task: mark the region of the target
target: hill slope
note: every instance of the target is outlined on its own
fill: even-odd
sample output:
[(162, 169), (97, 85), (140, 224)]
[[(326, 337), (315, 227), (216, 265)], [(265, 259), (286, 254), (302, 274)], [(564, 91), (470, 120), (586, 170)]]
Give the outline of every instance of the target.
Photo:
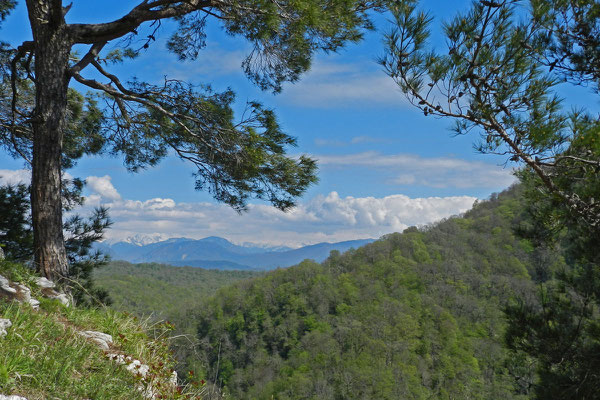
[(240, 280), (262, 275), (262, 272), (246, 271), (222, 271), (188, 267), (176, 267), (154, 263), (131, 264), (124, 261), (114, 261), (94, 271), (94, 281), (97, 286), (107, 290), (113, 303), (112, 307), (118, 310), (130, 312), (141, 317), (153, 316), (152, 320), (176, 319), (181, 320), (189, 308), (193, 308), (204, 298), (214, 294), (221, 287), (232, 284)]
[[(110, 309), (85, 309), (61, 304), (58, 300), (43, 298), (43, 289), (37, 286), (35, 278), (26, 267), (0, 260), (0, 273), (3, 283), (0, 299), (0, 336), (0, 396), (20, 396), (28, 400), (65, 399), (124, 400), (158, 398), (199, 399), (204, 388), (192, 391), (179, 387), (172, 369), (174, 362), (168, 350), (168, 341), (165, 335), (171, 328), (167, 325), (145, 325), (133, 317)], [(39, 301), (29, 301), (29, 295)]]
[(516, 370), (522, 375), (528, 369), (504, 349), (502, 339), (505, 329), (502, 307), (517, 293), (534, 293), (533, 277), (539, 272), (544, 249), (534, 250), (530, 243), (515, 236), (512, 229), (525, 222), (520, 217), (519, 188), (515, 187), (476, 206), (462, 217), (452, 218), (423, 230), (412, 228), (342, 255), (335, 253), (322, 264), (307, 262), (220, 290), (217, 295), (198, 308), (200, 353), (204, 358), (206, 376), (212, 376), (233, 398), (244, 399), (505, 399), (528, 398), (527, 388), (519, 386), (512, 377)]

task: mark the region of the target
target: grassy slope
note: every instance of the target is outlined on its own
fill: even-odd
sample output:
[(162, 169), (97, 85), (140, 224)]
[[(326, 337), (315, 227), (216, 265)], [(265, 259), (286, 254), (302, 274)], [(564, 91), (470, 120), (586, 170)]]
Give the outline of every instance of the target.
[[(41, 310), (35, 311), (29, 306), (0, 299), (0, 318), (10, 319), (13, 324), (6, 337), (0, 339), (0, 394), (14, 394), (23, 396), (30, 400), (43, 399), (92, 399), (96, 400), (143, 399), (142, 392), (136, 387), (144, 384), (144, 380), (134, 375), (107, 357), (96, 345), (77, 334), (78, 330), (93, 330), (113, 335), (114, 345), (110, 351), (130, 356), (150, 366), (152, 371), (149, 377), (167, 380), (171, 373), (172, 361), (165, 336), (168, 332), (168, 326), (144, 326), (135, 318), (110, 309), (80, 309), (76, 307), (64, 307), (55, 300), (41, 299)], [(0, 261), (0, 274), (14, 281), (25, 282), (39, 295), (34, 287), (32, 275), (22, 266)], [(163, 384), (163, 398), (198, 398), (190, 392), (186, 395), (179, 395), (172, 389), (166, 389)]]

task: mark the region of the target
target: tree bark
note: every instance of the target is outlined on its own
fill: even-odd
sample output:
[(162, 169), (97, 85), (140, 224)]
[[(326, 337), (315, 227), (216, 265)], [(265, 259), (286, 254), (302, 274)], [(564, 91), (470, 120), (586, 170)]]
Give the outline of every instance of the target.
[(68, 261), (64, 243), (62, 215), (62, 205), (61, 162), (69, 79), (68, 64), (71, 45), (62, 13), (61, 1), (53, 0), (28, 0), (27, 4), (35, 45), (35, 78), (36, 102), (32, 120), (33, 136), (33, 150), (31, 196), (32, 217), (34, 236), (34, 255), (36, 268), (45, 277), (56, 280), (68, 275)]

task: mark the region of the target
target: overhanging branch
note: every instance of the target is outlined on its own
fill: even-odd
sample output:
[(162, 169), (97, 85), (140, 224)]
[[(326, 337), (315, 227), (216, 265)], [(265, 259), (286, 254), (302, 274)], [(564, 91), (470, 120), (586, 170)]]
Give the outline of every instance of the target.
[(96, 24), (70, 24), (68, 27), (69, 33), (74, 43), (91, 44), (113, 40), (135, 31), (138, 26), (145, 22), (178, 17), (197, 11), (216, 6), (218, 3), (213, 0), (191, 0), (185, 1), (163, 0), (151, 1), (145, 0), (132, 9), (128, 14), (112, 22)]

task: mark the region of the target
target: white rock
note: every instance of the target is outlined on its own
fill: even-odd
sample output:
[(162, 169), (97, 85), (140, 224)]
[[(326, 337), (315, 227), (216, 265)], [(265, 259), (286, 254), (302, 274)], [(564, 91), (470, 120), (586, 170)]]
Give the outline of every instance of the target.
[(10, 281), (6, 278), (4, 276), (0, 275), (0, 289), (11, 294), (16, 294), (17, 292), (16, 290), (11, 287), (10, 286)]
[(146, 376), (149, 371), (149, 366), (141, 363), (139, 360), (134, 360), (125, 368), (134, 374), (139, 374), (143, 377), (147, 377)]
[(29, 303), (34, 310), (38, 310), (39, 308), (40, 302), (34, 298), (31, 298), (29, 301)]
[(70, 306), (70, 302), (71, 303), (69, 298), (66, 294), (62, 293), (58, 293), (57, 295), (47, 296), (48, 298), (57, 300), (61, 303), (66, 306)]
[(39, 277), (34, 280), (39, 288), (54, 288), (55, 286), (54, 282), (51, 281), (44, 277)]
[(91, 340), (97, 343), (101, 349), (105, 350), (109, 350), (109, 344), (113, 344), (113, 340), (112, 336), (101, 332), (93, 331), (79, 331), (78, 334)]
[(174, 370), (169, 379), (169, 382), (172, 386), (177, 387), (178, 383), (178, 376), (176, 370), (175, 372)]
[(10, 320), (0, 318), (0, 338), (2, 338), (7, 335), (7, 333), (6, 329), (12, 326), (12, 324)]
[(31, 293), (30, 289), (26, 286), (22, 284), (15, 282), (13, 285), (17, 292), (17, 296), (16, 297), (19, 302), (24, 302), (28, 303), (31, 299)]
[(10, 395), (8, 396), (0, 394), (0, 400), (28, 400), (24, 397), (19, 396), (15, 395)]

